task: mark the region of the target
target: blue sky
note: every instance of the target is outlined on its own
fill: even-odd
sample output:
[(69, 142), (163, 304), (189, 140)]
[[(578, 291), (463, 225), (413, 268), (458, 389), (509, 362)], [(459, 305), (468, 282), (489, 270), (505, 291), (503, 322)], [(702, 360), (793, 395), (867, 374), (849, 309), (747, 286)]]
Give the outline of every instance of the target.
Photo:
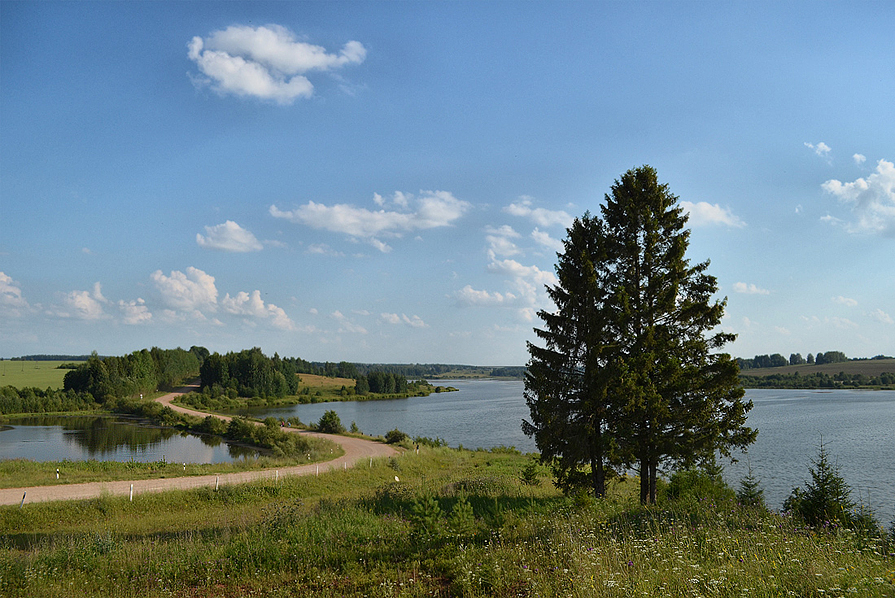
[(692, 261), (709, 260), (727, 306), (723, 327), (740, 335), (727, 349), (736, 356), (839, 350), (856, 357), (895, 353), (895, 4), (888, 2), (553, 2), (88, 2), (5, 2), (0, 3), (0, 357), (45, 353), (124, 354), (141, 348), (201, 345), (222, 352), (252, 347), (311, 360), (522, 365), (539, 309), (550, 309), (543, 285), (553, 283), (557, 248), (571, 219), (598, 208), (614, 180), (630, 168), (649, 163), (690, 212)]

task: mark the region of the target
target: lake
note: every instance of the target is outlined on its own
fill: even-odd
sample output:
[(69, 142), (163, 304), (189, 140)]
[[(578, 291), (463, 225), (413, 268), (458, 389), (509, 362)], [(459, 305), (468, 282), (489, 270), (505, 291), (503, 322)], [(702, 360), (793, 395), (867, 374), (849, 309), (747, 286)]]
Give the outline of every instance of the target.
[[(803, 486), (811, 478), (808, 469), (821, 441), (853, 490), (852, 499), (870, 504), (881, 523), (888, 525), (895, 515), (895, 391), (828, 390), (746, 390), (746, 398), (754, 402), (747, 424), (759, 430), (758, 440), (734, 466), (724, 462), (726, 480), (736, 488), (750, 465), (763, 486), (768, 505), (779, 510), (794, 486)], [(521, 381), (459, 380), (437, 382), (458, 388), (460, 392), (434, 393), (428, 397), (381, 401), (321, 403), (252, 411), (256, 417), (298, 417), (305, 423), (317, 422), (326, 410), (335, 410), (346, 428), (354, 421), (363, 433), (381, 436), (396, 428), (413, 436), (444, 439), (451, 447), (482, 448), (511, 445), (524, 452), (536, 452), (535, 442), (521, 432), (521, 421), (529, 416)], [(236, 449), (210, 438), (186, 435), (170, 430), (140, 427), (131, 422), (111, 424), (112, 418), (88, 417), (88, 424), (73, 423), (80, 418), (65, 418), (66, 423), (27, 425), (14, 424), (11, 430), (0, 432), (0, 459), (25, 458), (36, 460), (88, 459), (156, 461), (212, 463), (241, 458)]]
[[(852, 499), (871, 505), (880, 522), (887, 525), (895, 515), (895, 391), (834, 390), (830, 391), (749, 389), (745, 396), (755, 404), (748, 418), (748, 425), (759, 430), (757, 441), (746, 454), (737, 455), (739, 462), (732, 465), (724, 461), (726, 480), (736, 489), (749, 464), (761, 482), (769, 506), (778, 509), (795, 486), (804, 486), (810, 479), (809, 467), (821, 441), (853, 492)], [(346, 428), (354, 421), (363, 433), (380, 436), (395, 428), (411, 435), (443, 439), (452, 447), (483, 448), (511, 445), (524, 452), (536, 452), (535, 442), (521, 432), (521, 421), (529, 417), (521, 381), (460, 380), (440, 381), (436, 384), (457, 387), (459, 391), (399, 400), (308, 404), (284, 408), (253, 411), (254, 416), (298, 417), (305, 423), (317, 422), (326, 410), (335, 410)]]
[(10, 419), (9, 425), (0, 425), (0, 460), (13, 459), (26, 459), (39, 462), (68, 460), (75, 461), (81, 460), (154, 462), (158, 461), (194, 463), (225, 463), (257, 455), (257, 451), (225, 443), (218, 437), (183, 433), (174, 429), (148, 426), (136, 420), (104, 416), (35, 416)]

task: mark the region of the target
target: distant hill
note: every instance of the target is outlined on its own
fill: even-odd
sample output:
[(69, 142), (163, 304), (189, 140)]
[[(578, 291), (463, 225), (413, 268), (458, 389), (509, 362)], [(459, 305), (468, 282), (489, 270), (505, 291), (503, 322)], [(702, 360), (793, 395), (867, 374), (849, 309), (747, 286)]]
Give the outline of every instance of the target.
[(862, 374), (868, 376), (878, 376), (884, 373), (895, 373), (895, 358), (890, 359), (873, 359), (853, 360), (819, 365), (809, 364), (783, 366), (779, 367), (757, 368), (742, 370), (739, 374), (754, 377), (765, 377), (778, 374), (789, 375), (797, 373), (802, 376), (818, 373), (833, 375), (843, 372), (847, 374)]
[[(56, 355), (41, 354), (37, 355), (28, 355), (17, 357), (13, 357), (8, 360), (12, 361), (65, 361), (80, 362), (87, 361), (90, 357), (90, 355)], [(104, 358), (104, 356), (100, 356), (100, 358)]]

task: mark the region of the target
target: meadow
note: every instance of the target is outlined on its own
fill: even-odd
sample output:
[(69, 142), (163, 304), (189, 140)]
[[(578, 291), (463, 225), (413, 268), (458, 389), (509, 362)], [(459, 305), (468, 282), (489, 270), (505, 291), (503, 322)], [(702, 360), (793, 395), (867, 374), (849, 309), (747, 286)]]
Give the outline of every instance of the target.
[(665, 496), (657, 507), (641, 507), (635, 499), (637, 480), (624, 478), (612, 482), (609, 498), (597, 501), (584, 495), (565, 497), (554, 488), (545, 469), (513, 450), (469, 451), (423, 445), (417, 451), (317, 477), (296, 477), (245, 485), (140, 496), (133, 501), (110, 497), (72, 503), (48, 503), (0, 508), (0, 596), (74, 596), (572, 596), (589, 597), (676, 596), (758, 597), (895, 596), (895, 549), (884, 534), (808, 528), (785, 516), (739, 504), (734, 500), (685, 493), (673, 499)]
[(0, 386), (12, 386), (20, 389), (30, 387), (42, 389), (50, 388), (55, 389), (62, 389), (65, 374), (71, 370), (67, 369), (59, 369), (59, 365), (75, 362), (67, 361), (19, 361), (1, 360), (0, 365)]

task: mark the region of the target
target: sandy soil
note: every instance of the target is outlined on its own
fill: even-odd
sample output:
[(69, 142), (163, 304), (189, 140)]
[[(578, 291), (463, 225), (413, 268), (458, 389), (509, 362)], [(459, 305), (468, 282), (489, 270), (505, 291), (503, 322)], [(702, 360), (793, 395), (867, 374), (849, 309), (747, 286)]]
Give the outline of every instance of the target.
[[(149, 492), (157, 492), (174, 489), (188, 489), (254, 481), (294, 475), (317, 475), (336, 469), (340, 469), (368, 463), (371, 458), (394, 455), (398, 452), (389, 445), (362, 439), (301, 431), (290, 428), (283, 428), (290, 432), (313, 436), (325, 437), (342, 446), (344, 455), (328, 462), (266, 470), (224, 474), (143, 480), (72, 484), (0, 489), (0, 505), (25, 504), (37, 502), (60, 500), (75, 500), (93, 498), (103, 495), (129, 495), (132, 491), (134, 496)], [(156, 399), (177, 412), (203, 417), (208, 414), (170, 404), (178, 396), (197, 388), (186, 387)], [(229, 417), (217, 416), (229, 422)]]

